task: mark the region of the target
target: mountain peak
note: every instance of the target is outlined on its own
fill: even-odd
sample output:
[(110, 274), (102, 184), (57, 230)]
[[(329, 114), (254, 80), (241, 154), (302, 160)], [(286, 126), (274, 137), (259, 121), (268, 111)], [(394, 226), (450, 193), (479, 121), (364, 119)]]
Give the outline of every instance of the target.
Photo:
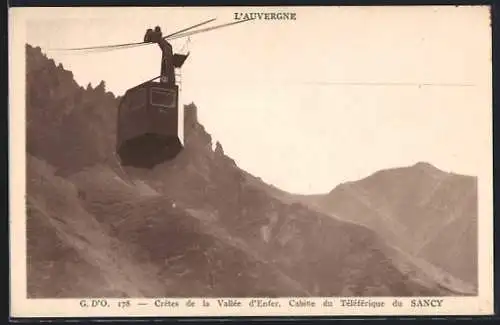
[(418, 162), (411, 167), (413, 167), (426, 170), (438, 171), (442, 171), (428, 162), (421, 161), (419, 162)]

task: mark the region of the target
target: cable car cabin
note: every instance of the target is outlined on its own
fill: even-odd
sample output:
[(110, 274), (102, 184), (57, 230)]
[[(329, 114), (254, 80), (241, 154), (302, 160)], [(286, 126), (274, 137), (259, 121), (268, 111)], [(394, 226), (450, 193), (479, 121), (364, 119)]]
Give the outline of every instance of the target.
[(117, 141), (117, 152), (120, 158), (122, 165), (126, 165), (143, 168), (151, 168), (158, 164), (175, 157), (182, 150), (182, 145), (178, 135), (178, 86), (174, 84), (150, 81), (128, 90), (123, 97), (118, 110)]
[(178, 132), (178, 123), (179, 87), (175, 83), (175, 76), (174, 69), (182, 67), (189, 54), (174, 54), (172, 62), (168, 65), (169, 61), (162, 62), (162, 74), (159, 82), (153, 82), (156, 78), (128, 90), (125, 94), (119, 106), (118, 113), (117, 140), (117, 152), (123, 165), (146, 168), (151, 168), (160, 163), (172, 159), (181, 151), (182, 147)]

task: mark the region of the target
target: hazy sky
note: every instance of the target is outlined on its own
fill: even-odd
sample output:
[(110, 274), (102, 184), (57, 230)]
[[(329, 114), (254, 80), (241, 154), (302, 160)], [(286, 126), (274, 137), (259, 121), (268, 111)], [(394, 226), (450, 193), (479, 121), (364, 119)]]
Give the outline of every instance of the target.
[[(159, 25), (168, 33), (211, 18), (217, 18), (216, 24), (232, 21), (234, 12), (296, 11), (297, 21), (254, 21), (193, 36), (189, 45), (191, 54), (182, 71), (183, 101), (198, 105), (200, 121), (240, 167), (285, 190), (303, 193), (326, 192), (342, 182), (360, 179), (380, 169), (410, 165), (424, 160), (446, 171), (478, 175), (485, 150), (491, 150), (491, 77), (489, 15), (487, 7), (416, 7), (242, 8), (226, 8), (142, 9), (136, 8), (75, 8), (58, 11), (51, 8), (38, 13), (27, 26), (26, 35), (28, 43), (41, 46), (47, 54), (73, 72), (77, 82), (84, 85), (105, 80), (108, 90), (120, 95), (127, 89), (159, 74), (160, 51), (155, 45), (103, 53), (71, 54), (45, 51), (49, 48), (89, 46), (141, 41), (146, 29)], [(182, 49), (186, 40), (175, 40), (173, 48)]]

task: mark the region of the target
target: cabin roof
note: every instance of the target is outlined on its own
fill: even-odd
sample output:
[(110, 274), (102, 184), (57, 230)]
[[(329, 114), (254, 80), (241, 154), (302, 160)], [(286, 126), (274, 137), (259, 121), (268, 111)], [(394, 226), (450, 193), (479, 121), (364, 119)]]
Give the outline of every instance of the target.
[(147, 88), (154, 87), (166, 89), (173, 89), (175, 90), (179, 87), (176, 85), (172, 86), (167, 84), (154, 81), (149, 81), (144, 83), (143, 83), (133, 87), (129, 89), (125, 92), (125, 95), (131, 91), (133, 91), (142, 88)]

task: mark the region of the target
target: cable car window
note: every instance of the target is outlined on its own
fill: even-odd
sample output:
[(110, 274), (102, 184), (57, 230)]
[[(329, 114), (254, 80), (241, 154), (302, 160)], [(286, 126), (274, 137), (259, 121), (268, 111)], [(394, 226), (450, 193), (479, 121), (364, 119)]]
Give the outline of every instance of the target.
[(167, 90), (159, 88), (152, 88), (151, 91), (151, 103), (152, 105), (164, 107), (169, 108), (175, 108), (176, 106), (176, 95), (175, 91), (171, 90)]

